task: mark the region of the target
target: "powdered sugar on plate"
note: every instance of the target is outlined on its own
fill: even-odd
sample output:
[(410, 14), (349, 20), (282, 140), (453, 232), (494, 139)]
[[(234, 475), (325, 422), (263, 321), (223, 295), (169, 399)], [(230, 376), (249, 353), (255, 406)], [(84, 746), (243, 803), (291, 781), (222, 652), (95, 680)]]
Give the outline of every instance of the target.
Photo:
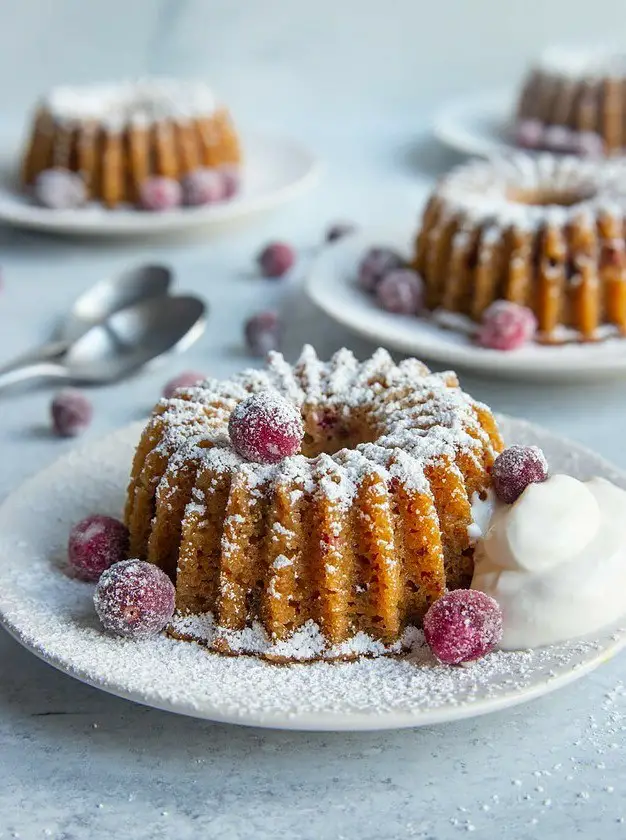
[[(438, 665), (423, 642), (421, 633), (415, 630), (409, 656), (365, 658), (355, 662), (327, 662), (282, 666), (245, 656), (225, 657), (208, 652), (197, 644), (159, 636), (140, 642), (111, 637), (102, 632), (92, 606), (93, 586), (70, 577), (65, 566), (67, 535), (71, 524), (93, 511), (119, 516), (124, 499), (130, 463), (141, 426), (126, 428), (93, 445), (74, 451), (18, 489), (0, 508), (0, 618), (5, 627), (25, 646), (56, 667), (92, 685), (148, 705), (215, 720), (294, 729), (378, 729), (422, 725), (485, 713), (536, 697), (582, 676), (626, 645), (626, 629), (610, 628), (596, 638), (525, 652), (497, 652), (461, 668)], [(594, 454), (520, 421), (502, 420), (506, 440), (542, 446), (554, 471), (566, 471), (582, 479), (598, 473), (626, 488), (626, 477)]]

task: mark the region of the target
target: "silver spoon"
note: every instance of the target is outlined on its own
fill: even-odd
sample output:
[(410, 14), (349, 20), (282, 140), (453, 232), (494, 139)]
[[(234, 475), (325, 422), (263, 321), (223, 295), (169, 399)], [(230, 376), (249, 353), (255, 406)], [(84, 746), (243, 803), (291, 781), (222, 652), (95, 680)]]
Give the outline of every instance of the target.
[(32, 362), (57, 358), (67, 350), (70, 344), (88, 331), (92, 326), (105, 320), (115, 312), (142, 301), (164, 296), (169, 293), (173, 280), (173, 273), (169, 267), (156, 264), (148, 264), (135, 266), (96, 284), (84, 292), (73, 304), (57, 328), (51, 340), (21, 355), (3, 367), (2, 371), (24, 366), (27, 362)]
[(117, 311), (151, 298), (163, 296), (169, 294), (173, 279), (172, 270), (166, 266), (155, 264), (147, 264), (133, 267), (96, 284), (83, 293), (74, 303), (67, 315), (56, 331), (55, 338), (71, 342), (84, 334), (93, 324), (101, 322)]
[(193, 296), (163, 296), (143, 301), (112, 314), (106, 321), (94, 325), (68, 347), (57, 359), (29, 361), (19, 367), (11, 366), (0, 370), (0, 389), (35, 378), (62, 380), (88, 384), (102, 384), (116, 381), (126, 377), (148, 364), (175, 350), (182, 351), (197, 340), (205, 329), (207, 308), (203, 301)]

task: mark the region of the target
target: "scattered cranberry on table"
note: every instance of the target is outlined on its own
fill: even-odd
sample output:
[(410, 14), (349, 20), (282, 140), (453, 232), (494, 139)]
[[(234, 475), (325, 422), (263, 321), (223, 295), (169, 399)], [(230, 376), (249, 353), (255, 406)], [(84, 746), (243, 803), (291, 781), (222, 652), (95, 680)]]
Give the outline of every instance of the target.
[(285, 275), (295, 263), (295, 253), (293, 248), (289, 245), (283, 242), (275, 242), (266, 246), (260, 253), (257, 258), (257, 262), (263, 276), (269, 278), (279, 278)]
[(514, 503), (531, 483), (541, 483), (548, 479), (548, 465), (544, 454), (538, 446), (530, 446), (512, 445), (506, 449), (496, 458), (492, 470), (492, 481), (495, 493), (499, 500), (508, 504)]
[(34, 195), (39, 204), (47, 208), (57, 210), (73, 209), (81, 206), (86, 202), (87, 194), (85, 183), (79, 174), (62, 168), (53, 168), (41, 171), (34, 182)]
[(175, 605), (175, 589), (169, 577), (156, 565), (135, 559), (131, 559), (116, 563), (104, 572), (99, 580), (94, 593), (94, 606), (102, 624), (106, 630), (116, 635), (137, 639), (145, 638), (154, 635), (164, 629), (173, 616)]
[(265, 357), (270, 351), (278, 349), (280, 344), (281, 326), (278, 314), (272, 311), (263, 311), (252, 316), (244, 323), (244, 333), (248, 349), (257, 357)]
[(420, 276), (411, 269), (395, 269), (384, 276), (377, 285), (375, 292), (378, 302), (383, 309), (395, 314), (416, 315), (424, 308), (424, 285)]
[(358, 283), (364, 290), (371, 293), (375, 292), (377, 286), (384, 276), (394, 270), (403, 267), (403, 261), (400, 255), (392, 249), (385, 247), (373, 247), (366, 252), (362, 259), (358, 269)]
[(168, 399), (172, 398), (178, 389), (192, 387), (203, 381), (207, 377), (202, 373), (190, 370), (182, 372), (168, 381), (164, 386), (162, 394), (164, 398)]
[(325, 239), (329, 244), (355, 232), (357, 226), (350, 222), (336, 222), (330, 226), (327, 230)]
[(174, 179), (162, 176), (153, 176), (146, 179), (141, 185), (139, 191), (139, 202), (142, 208), (148, 211), (157, 212), (167, 211), (179, 207), (182, 201), (182, 188), (180, 183)]
[(129, 532), (125, 525), (117, 519), (105, 515), (93, 514), (80, 521), (71, 528), (68, 545), (68, 560), (70, 565), (83, 580), (97, 581), (102, 573), (112, 565), (126, 558), (129, 544)]
[(74, 388), (65, 388), (58, 392), (53, 399), (50, 406), (50, 410), (53, 428), (56, 434), (63, 437), (74, 437), (79, 435), (90, 425), (93, 415), (93, 407), (88, 398), (80, 391)]
[(229, 421), (229, 433), (232, 445), (236, 452), (248, 460), (261, 463), (276, 463), (287, 457), (299, 452), (304, 430), (300, 412), (288, 401), (278, 393), (269, 390), (256, 393), (238, 403), (231, 413)]
[(505, 351), (518, 349), (533, 339), (537, 329), (537, 320), (531, 309), (502, 299), (491, 304), (484, 313), (477, 337), (478, 344), (484, 348)]
[(503, 631), (502, 613), (499, 605), (493, 598), (477, 590), (457, 589), (444, 595), (432, 604), (425, 616), (423, 626), (425, 638), (433, 653), (441, 662), (453, 665), (475, 660), (494, 650), (501, 640)]

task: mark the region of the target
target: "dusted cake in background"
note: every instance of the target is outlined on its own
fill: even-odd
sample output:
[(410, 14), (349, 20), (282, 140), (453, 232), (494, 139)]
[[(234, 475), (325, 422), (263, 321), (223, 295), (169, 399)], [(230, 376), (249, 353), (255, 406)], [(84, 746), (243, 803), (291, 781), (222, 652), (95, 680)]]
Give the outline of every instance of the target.
[(626, 260), (624, 230), (626, 210), (626, 168), (617, 164), (598, 163), (578, 158), (544, 155), (533, 157), (520, 154), (509, 158), (471, 162), (455, 169), (438, 183), (427, 205), (416, 241), (413, 265), (426, 282), (427, 307), (461, 313), (478, 322), (492, 302), (504, 299), (533, 309), (539, 325), (539, 341), (554, 343), (575, 340), (592, 340), (626, 333)]
[(219, 105), (210, 89), (202, 82), (156, 79), (123, 84), (79, 87), (62, 87), (52, 90), (39, 104), (24, 154), (21, 175), (24, 186), (31, 186), (41, 172), (53, 168), (81, 173), (89, 198), (100, 200), (110, 208), (124, 202), (137, 203), (142, 183), (155, 174), (178, 180), (200, 167), (215, 167), (238, 164), (241, 157), (237, 135), (226, 109)]
[[(420, 624), (430, 604), (448, 590), (469, 585), (473, 569), (474, 512), (489, 492), (491, 465), (503, 445), (490, 410), (463, 393), (454, 373), (432, 374), (423, 363), (411, 358), (396, 365), (384, 349), (360, 364), (348, 350), (341, 350), (326, 364), (308, 347), (293, 367), (279, 353), (270, 354), (267, 371), (248, 370), (228, 381), (209, 380), (197, 387), (184, 388), (158, 404), (137, 448), (128, 495), (126, 518), (130, 531), (130, 556), (149, 560), (164, 569), (175, 582), (177, 616), (170, 631), (179, 637), (197, 639), (222, 652), (255, 654), (284, 661), (400, 650), (405, 630)], [(250, 395), (268, 391), (287, 400), (302, 417), (304, 433), (300, 452), (275, 463), (255, 463), (240, 456), (231, 443), (228, 430), (231, 413)]]
[[(584, 135), (596, 135), (601, 141), (601, 147), (608, 155), (626, 149), (626, 54), (618, 54), (600, 50), (576, 50), (564, 48), (550, 48), (539, 58), (526, 77), (519, 98), (516, 111), (518, 121), (534, 120), (546, 127), (557, 127)], [(558, 145), (558, 134), (554, 139)]]

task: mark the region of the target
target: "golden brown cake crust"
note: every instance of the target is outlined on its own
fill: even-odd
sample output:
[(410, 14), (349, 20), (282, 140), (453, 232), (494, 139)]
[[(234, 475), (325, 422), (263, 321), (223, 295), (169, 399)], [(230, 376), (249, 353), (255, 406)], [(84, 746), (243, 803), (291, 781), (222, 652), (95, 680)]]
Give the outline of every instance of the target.
[[(428, 606), (448, 588), (468, 586), (473, 564), (468, 528), (472, 522), (471, 499), (488, 491), (490, 468), (503, 444), (490, 411), (461, 392), (454, 374), (433, 374), (414, 358), (396, 365), (383, 349), (362, 364), (347, 350), (340, 351), (327, 363), (320, 362), (311, 348), (306, 348), (294, 367), (272, 353), (267, 371), (247, 371), (227, 382), (207, 381), (158, 404), (139, 444), (132, 470), (126, 515), (131, 535), (131, 554), (158, 564), (175, 579), (178, 615), (172, 629), (174, 635), (199, 639), (217, 651), (253, 653), (277, 661), (398, 651), (407, 628), (420, 624)], [(231, 410), (247, 395), (270, 388), (278, 391), (300, 409), (306, 430), (300, 454), (271, 465), (244, 461), (232, 448), (226, 432)], [(293, 639), (306, 638), (300, 648)]]
[(590, 341), (626, 334), (626, 251), (625, 247), (626, 173), (619, 164), (603, 164), (570, 157), (556, 157), (546, 154), (534, 157), (520, 154), (503, 159), (471, 162), (450, 172), (436, 187), (428, 203), (416, 239), (413, 265), (426, 282), (428, 308), (449, 310), (479, 321), (488, 305), (501, 298), (532, 308), (538, 319), (541, 341), (552, 343), (583, 340)]

